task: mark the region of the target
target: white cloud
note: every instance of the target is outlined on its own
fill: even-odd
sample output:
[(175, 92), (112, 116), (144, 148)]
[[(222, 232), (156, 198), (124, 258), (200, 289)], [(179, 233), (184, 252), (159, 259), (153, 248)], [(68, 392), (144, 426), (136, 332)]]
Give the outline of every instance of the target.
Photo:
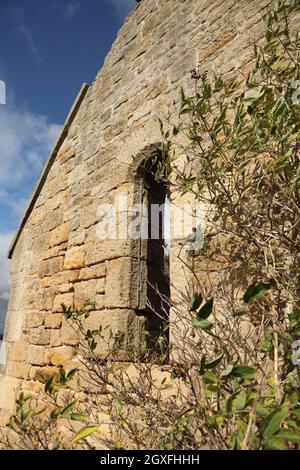
[(3, 199), (3, 190), (16, 188), (28, 178), (31, 178), (40, 172), (44, 163), (45, 159), (50, 150), (59, 131), (61, 126), (55, 124), (49, 123), (47, 117), (26, 111), (21, 111), (5, 106), (0, 108), (0, 186)]
[(31, 30), (26, 23), (25, 12), (23, 8), (17, 7), (13, 7), (10, 9), (10, 13), (15, 29), (16, 33), (23, 37), (27, 45), (29, 50), (37, 62), (41, 62), (41, 57), (37, 46), (34, 40), (32, 31)]
[(83, 0), (81, 0), (81, 2), (75, 0), (71, 0), (67, 2), (60, 2), (54, 1), (52, 2), (52, 6), (59, 12), (62, 18), (67, 20), (71, 19), (79, 13), (83, 5)]
[(112, 5), (114, 7), (120, 18), (124, 18), (137, 4), (136, 0), (108, 0)]
[(76, 2), (71, 2), (63, 6), (63, 8), (62, 13), (65, 18), (71, 18), (78, 14), (80, 10), (80, 4)]
[[(1, 226), (5, 228), (5, 220), (1, 220), (1, 206), (10, 209), (12, 214), (20, 218), (27, 204), (27, 199), (30, 195), (32, 188), (33, 181), (37, 180), (46, 159), (62, 126), (48, 122), (47, 117), (24, 110), (19, 110), (14, 107), (4, 106), (0, 108), (0, 218)], [(9, 286), (9, 262), (7, 259), (7, 253), (13, 233), (6, 233), (3, 231), (0, 235), (0, 300), (6, 300), (8, 296)]]

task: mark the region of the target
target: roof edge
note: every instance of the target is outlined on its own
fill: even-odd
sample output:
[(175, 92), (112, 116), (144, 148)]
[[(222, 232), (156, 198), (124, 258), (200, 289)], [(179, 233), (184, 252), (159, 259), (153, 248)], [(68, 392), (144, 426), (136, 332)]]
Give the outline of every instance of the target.
[(60, 134), (50, 154), (40, 177), (31, 197), (24, 215), (15, 234), (9, 249), (8, 254), (8, 258), (11, 259), (15, 248), (27, 221), (33, 209), (43, 187), (51, 168), (62, 145), (67, 135), (71, 125), (75, 118), (77, 114), (89, 88), (88, 84), (84, 83), (81, 88), (64, 123)]

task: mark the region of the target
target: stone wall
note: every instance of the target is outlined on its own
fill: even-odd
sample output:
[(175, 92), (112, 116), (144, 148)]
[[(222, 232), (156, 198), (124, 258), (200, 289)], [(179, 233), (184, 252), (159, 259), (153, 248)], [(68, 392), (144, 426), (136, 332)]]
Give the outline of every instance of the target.
[[(79, 337), (64, 322), (61, 303), (81, 307), (88, 298), (96, 302), (91, 318), (92, 326), (109, 325), (113, 331), (127, 331), (129, 324), (135, 324), (138, 332), (141, 318), (135, 314), (140, 307), (136, 289), (140, 288), (140, 277), (144, 275), (143, 253), (138, 259), (133, 241), (126, 239), (98, 240), (97, 225), (102, 218), (98, 208), (101, 204), (115, 204), (118, 196), (124, 191), (131, 197), (135, 197), (137, 164), (132, 158), (161, 141), (158, 119), (174, 108), (174, 103), (179, 101), (179, 86), (191, 89), (191, 70), (198, 66), (204, 71), (220, 71), (229, 75), (236, 68), (250, 62), (252, 49), (249, 43), (260, 36), (262, 24), (259, 10), (270, 2), (263, 0), (143, 0), (128, 17), (92, 86), (82, 92), (72, 115), (68, 120), (25, 217), (12, 251), (12, 287), (5, 336), (8, 347), (8, 359), (0, 377), (0, 425), (4, 425), (14, 407), (15, 392), (20, 388), (34, 390), (59, 366), (72, 367), (76, 362), (76, 347)], [(181, 289), (186, 282), (186, 274), (177, 259), (178, 243), (174, 243), (171, 252), (171, 280)]]

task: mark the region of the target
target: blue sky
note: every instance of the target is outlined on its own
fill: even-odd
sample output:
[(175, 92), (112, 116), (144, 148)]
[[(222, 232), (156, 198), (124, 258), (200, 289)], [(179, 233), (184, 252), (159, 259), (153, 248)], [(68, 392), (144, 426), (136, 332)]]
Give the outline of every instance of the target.
[(83, 82), (91, 83), (104, 60), (125, 17), (137, 5), (134, 0), (1, 0), (0, 7), (0, 80), (6, 83), (6, 105), (0, 104), (0, 299), (6, 299), (8, 295), (8, 263), (6, 259), (6, 252), (10, 241), (45, 162), (73, 101)]

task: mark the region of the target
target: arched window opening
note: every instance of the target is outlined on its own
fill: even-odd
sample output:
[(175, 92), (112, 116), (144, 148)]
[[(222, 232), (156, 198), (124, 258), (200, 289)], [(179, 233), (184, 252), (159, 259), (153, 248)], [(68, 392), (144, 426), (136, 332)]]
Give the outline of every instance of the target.
[(149, 334), (149, 339), (152, 344), (156, 342), (158, 336), (161, 335), (163, 330), (165, 338), (168, 339), (168, 332), (166, 326), (169, 320), (170, 298), (169, 261), (170, 240), (169, 233), (170, 229), (169, 212), (169, 207), (167, 195), (167, 187), (164, 182), (157, 180), (156, 173), (159, 160), (159, 151), (156, 151), (155, 158), (151, 158), (145, 159), (138, 169), (137, 176), (141, 205), (141, 224), (145, 226), (141, 231), (141, 237), (139, 241), (138, 252), (139, 263), (138, 276), (138, 309), (137, 314), (146, 318), (146, 329)]

